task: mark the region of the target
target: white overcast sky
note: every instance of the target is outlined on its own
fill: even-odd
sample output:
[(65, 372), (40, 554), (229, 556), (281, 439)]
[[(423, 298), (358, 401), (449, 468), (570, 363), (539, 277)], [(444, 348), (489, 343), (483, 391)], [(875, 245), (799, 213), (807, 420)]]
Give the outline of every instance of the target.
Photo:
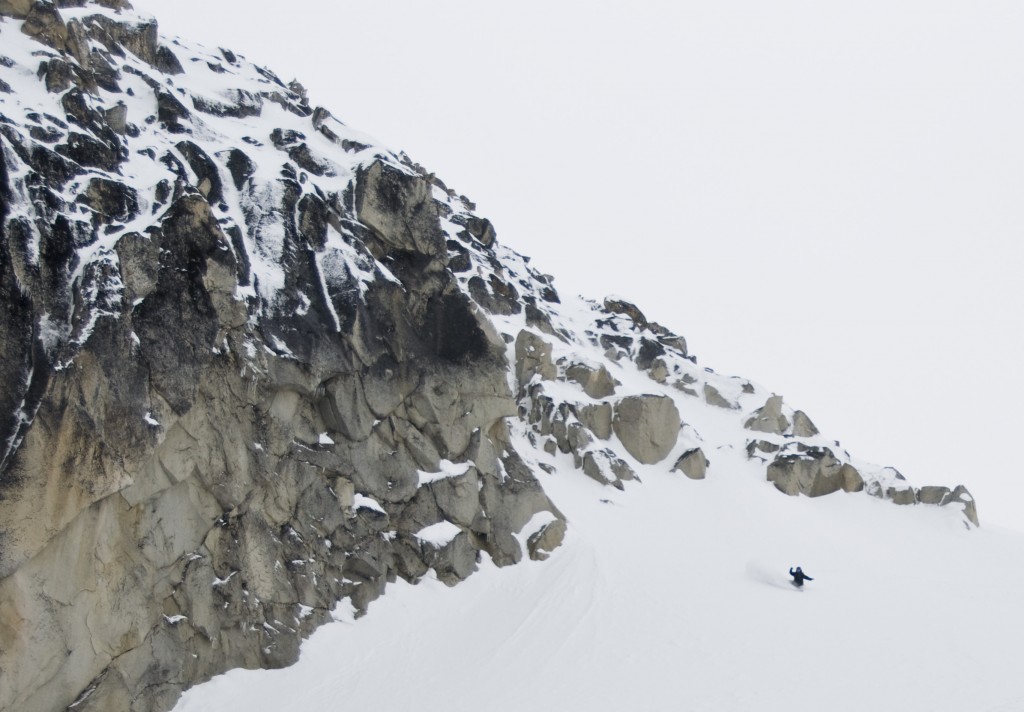
[(651, 318), (685, 336), (702, 365), (756, 380), (807, 412), (821, 429), (863, 459), (898, 467), (915, 485), (965, 483), (977, 498), (982, 522), (1024, 528), (1024, 466), (1016, 449), (1021, 433), (1024, 291), (1024, 4), (1014, 1), (722, 1), (542, 2), (290, 0), (133, 0), (134, 5), (157, 16), (164, 32), (231, 49), (307, 87), (312, 102), (410, 156), (476, 202), (504, 243), (533, 258), (533, 266), (556, 277), (556, 288), (597, 298), (611, 293), (631, 299)]

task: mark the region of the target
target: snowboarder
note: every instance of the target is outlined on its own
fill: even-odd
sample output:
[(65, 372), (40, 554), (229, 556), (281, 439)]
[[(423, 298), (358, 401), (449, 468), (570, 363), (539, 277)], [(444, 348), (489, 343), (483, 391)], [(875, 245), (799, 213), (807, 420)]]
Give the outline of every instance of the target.
[(799, 589), (802, 588), (804, 580), (813, 580), (813, 578), (807, 575), (802, 570), (798, 565), (796, 568), (790, 568), (789, 573), (793, 578), (792, 584)]

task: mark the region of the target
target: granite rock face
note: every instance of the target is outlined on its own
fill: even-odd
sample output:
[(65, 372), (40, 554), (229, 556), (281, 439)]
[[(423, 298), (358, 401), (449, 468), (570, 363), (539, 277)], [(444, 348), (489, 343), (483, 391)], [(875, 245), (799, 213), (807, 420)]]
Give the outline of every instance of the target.
[[(451, 585), (472, 574), (482, 554), (503, 565), (546, 556), (564, 535), (564, 521), (512, 444), (505, 420), (517, 413), (503, 341), (453, 277), (441, 221), (451, 199), (407, 159), (348, 140), (345, 127), (309, 107), (302, 93), (230, 55), (200, 56), (204, 73), (230, 63), (243, 84), (211, 96), (191, 87), (175, 54), (160, 43), (155, 23), (138, 23), (125, 3), (95, 4), (66, 21), (58, 4), (4, 2), (4, 50), (15, 54), (3, 66), (32, 111), (5, 104), (0, 133), (0, 288), (6, 307), (0, 319), (0, 434), (6, 446), (0, 476), (0, 709), (154, 710), (170, 708), (182, 689), (232, 667), (278, 667), (295, 661), (300, 641), (344, 598), (360, 613), (397, 578), (415, 581), (431, 570)], [(239, 117), (258, 117), (266, 100), (287, 109), (286, 118), (224, 152), (217, 145)], [(308, 138), (319, 133), (337, 138), (337, 150), (319, 154)], [(159, 178), (149, 187), (124, 178), (142, 169)], [(441, 544), (422, 533), (444, 524), (453, 536)], [(38, 80), (19, 70), (42, 55), (44, 64)], [(276, 175), (255, 170), (277, 164)]]

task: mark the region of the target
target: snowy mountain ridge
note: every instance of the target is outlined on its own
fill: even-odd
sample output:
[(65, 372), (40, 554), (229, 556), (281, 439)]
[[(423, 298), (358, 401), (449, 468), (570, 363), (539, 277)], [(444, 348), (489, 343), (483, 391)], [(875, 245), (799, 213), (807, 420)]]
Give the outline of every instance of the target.
[(5, 443), (0, 488), (0, 709), (169, 709), (183, 689), (232, 667), (279, 667), (295, 662), (300, 642), (345, 599), (359, 616), (395, 580), (462, 582), (487, 561), (503, 566), (550, 556), (566, 535), (566, 517), (548, 491), (551, 478), (584, 476), (620, 491), (651, 477), (706, 479), (742, 477), (793, 496), (861, 492), (904, 505), (933, 504), (970, 526), (979, 524), (974, 501), (964, 487), (914, 487), (894, 470), (855, 459), (779, 396), (754, 383), (698, 366), (685, 341), (621, 298), (566, 298), (522, 256), (496, 240), (494, 227), (436, 177), (309, 104), (305, 91), (227, 50), (213, 51), (160, 37), (156, 24), (121, 0), (0, 0), (0, 288), (10, 309), (0, 320), (0, 430)]

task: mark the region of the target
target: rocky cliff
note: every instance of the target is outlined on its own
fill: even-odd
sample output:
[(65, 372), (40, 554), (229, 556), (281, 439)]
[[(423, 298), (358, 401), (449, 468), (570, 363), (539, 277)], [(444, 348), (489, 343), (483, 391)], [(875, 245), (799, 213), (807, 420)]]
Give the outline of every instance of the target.
[(619, 489), (646, 476), (730, 476), (715, 469), (715, 450), (739, 447), (764, 464), (764, 480), (791, 496), (861, 491), (902, 504), (950, 505), (976, 526), (974, 502), (962, 488), (913, 487), (896, 472), (857, 461), (769, 390), (697, 366), (684, 341), (623, 299), (565, 299), (523, 257), (496, 241), (494, 228), (468, 201), (404, 156), (384, 149), (308, 102), (304, 89), (226, 50), (209, 50), (162, 38), (154, 20), (136, 14), (125, 0), (0, 0), (0, 289), (5, 307), (0, 320), (0, 710), (166, 710), (181, 690), (233, 666), (274, 667), (295, 661), (300, 641), (343, 599), (361, 613), (397, 577), (414, 581), (430, 572), (452, 585), (472, 574), (481, 555), (503, 565), (545, 556), (561, 542), (567, 522), (542, 488), (543, 478), (575, 471)]

